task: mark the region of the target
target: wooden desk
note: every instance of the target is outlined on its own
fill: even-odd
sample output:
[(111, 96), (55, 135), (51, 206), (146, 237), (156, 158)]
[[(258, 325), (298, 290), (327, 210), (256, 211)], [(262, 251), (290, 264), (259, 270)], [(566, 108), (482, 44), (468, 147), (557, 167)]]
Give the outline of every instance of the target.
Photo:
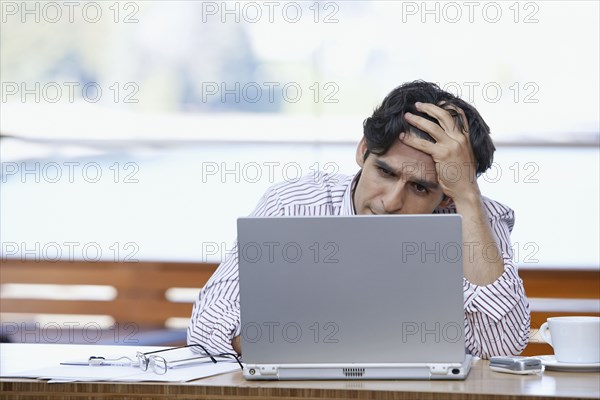
[(488, 361), (480, 360), (475, 362), (466, 381), (322, 381), (248, 382), (242, 377), (241, 372), (235, 372), (186, 383), (110, 383), (106, 382), (49, 384), (43, 381), (9, 378), (0, 379), (0, 398), (17, 400), (37, 398), (52, 399), (100, 399), (133, 398), (156, 399), (230, 399), (242, 398), (261, 399), (266, 398), (289, 399), (301, 398), (314, 399), (490, 399), (594, 398), (600, 398), (600, 373), (574, 373), (547, 371), (543, 375), (523, 376), (498, 373), (489, 370)]

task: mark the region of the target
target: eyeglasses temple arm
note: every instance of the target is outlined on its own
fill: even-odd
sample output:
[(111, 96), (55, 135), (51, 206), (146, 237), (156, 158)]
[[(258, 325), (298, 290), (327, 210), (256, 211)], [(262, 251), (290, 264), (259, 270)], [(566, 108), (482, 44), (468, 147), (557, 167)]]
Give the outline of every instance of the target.
[(203, 345), (199, 344), (191, 344), (193, 345), (188, 345), (183, 347), (190, 347), (197, 346), (201, 348), (211, 360), (212, 362), (216, 364), (217, 362), (213, 355), (211, 355)]
[(232, 353), (222, 353), (218, 355), (221, 356), (230, 356), (234, 358), (239, 365), (242, 370), (243, 370), (243, 365), (239, 359), (240, 358), (236, 355)]

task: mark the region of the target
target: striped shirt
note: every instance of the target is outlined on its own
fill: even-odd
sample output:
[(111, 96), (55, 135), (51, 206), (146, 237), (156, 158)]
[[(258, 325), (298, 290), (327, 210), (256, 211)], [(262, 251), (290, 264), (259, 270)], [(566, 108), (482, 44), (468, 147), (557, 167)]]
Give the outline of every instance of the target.
[[(514, 211), (508, 207), (484, 197), (484, 204), (496, 241), (500, 248), (504, 262), (504, 272), (494, 283), (484, 286), (477, 286), (463, 278), (465, 338), (467, 349), (474, 355), (485, 358), (497, 355), (515, 355), (520, 353), (527, 344), (530, 331), (530, 313), (522, 282), (512, 258), (510, 235), (514, 224)], [(231, 255), (218, 268), (200, 292), (194, 306), (187, 334), (188, 344), (201, 343), (210, 351), (217, 353), (230, 353), (234, 351), (231, 344), (233, 338), (241, 333), (237, 250), (235, 246)], [(318, 172), (293, 182), (284, 182), (273, 186), (264, 194), (251, 216), (309, 216), (354, 215), (353, 192), (358, 176), (333, 175)], [(456, 208), (437, 208), (433, 213), (456, 213)]]

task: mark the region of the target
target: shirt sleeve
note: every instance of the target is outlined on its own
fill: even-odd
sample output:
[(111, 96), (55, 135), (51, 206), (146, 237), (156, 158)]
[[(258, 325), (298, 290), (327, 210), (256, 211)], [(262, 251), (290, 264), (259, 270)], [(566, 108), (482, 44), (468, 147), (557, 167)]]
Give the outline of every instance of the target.
[[(235, 353), (231, 343), (234, 337), (240, 335), (240, 321), (239, 280), (237, 245), (236, 241), (231, 252), (222, 263), (200, 291), (194, 305), (187, 333), (187, 344), (201, 344), (210, 352), (214, 354), (225, 353)], [(277, 190), (275, 186), (265, 193), (251, 216), (274, 216), (283, 214), (283, 210)]]
[(518, 270), (512, 259), (513, 254), (510, 238), (510, 234), (514, 225), (514, 214), (513, 210), (494, 201), (484, 198), (484, 204), (489, 217), (493, 233), (499, 246), (504, 264), (504, 273), (494, 282), (485, 286), (477, 286), (464, 279), (463, 283), (465, 316), (465, 336), (467, 348), (474, 355), (484, 358), (502, 355), (515, 355), (520, 354), (527, 344), (530, 332), (530, 313), (529, 304), (525, 295), (523, 283), (518, 274)]

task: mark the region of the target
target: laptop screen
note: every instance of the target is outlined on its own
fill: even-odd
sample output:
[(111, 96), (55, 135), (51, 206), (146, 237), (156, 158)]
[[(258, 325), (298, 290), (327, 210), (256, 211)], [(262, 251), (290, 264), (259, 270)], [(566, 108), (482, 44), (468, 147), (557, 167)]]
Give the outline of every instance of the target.
[(380, 363), (460, 362), (465, 358), (464, 341), (463, 278), (461, 217), (457, 215), (425, 215), (391, 216), (239, 218), (238, 223), (238, 243), (243, 359), (251, 363)]

